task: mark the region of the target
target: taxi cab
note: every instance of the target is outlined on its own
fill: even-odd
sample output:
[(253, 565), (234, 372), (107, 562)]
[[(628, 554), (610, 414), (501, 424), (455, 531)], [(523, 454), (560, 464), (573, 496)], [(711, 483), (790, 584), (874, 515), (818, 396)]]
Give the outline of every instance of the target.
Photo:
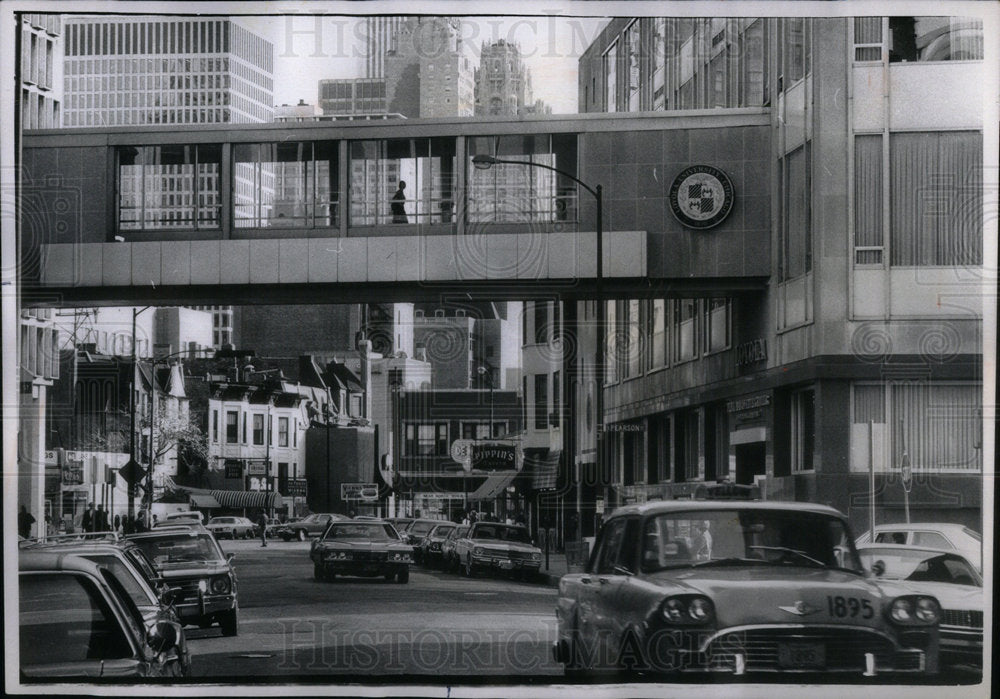
[(584, 573), (569, 573), (560, 580), (557, 604), (558, 639), (554, 645), (554, 657), (570, 671), (604, 669), (674, 675), (691, 672), (737, 676), (761, 673), (807, 673), (870, 677), (883, 673), (936, 673), (938, 668), (940, 605), (933, 595), (916, 593), (865, 573), (845, 517), (830, 507), (801, 503), (687, 500), (630, 505), (615, 511), (603, 525)]

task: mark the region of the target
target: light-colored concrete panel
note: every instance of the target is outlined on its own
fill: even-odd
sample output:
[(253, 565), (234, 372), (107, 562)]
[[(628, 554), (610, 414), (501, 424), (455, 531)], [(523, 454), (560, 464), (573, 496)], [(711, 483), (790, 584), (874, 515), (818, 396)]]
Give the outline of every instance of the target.
[(279, 269), (278, 265), (279, 255), (279, 241), (275, 239), (257, 239), (249, 241), (249, 275), (250, 283), (277, 283), (279, 279)]
[(617, 278), (640, 277), (646, 275), (646, 234), (642, 231), (635, 231), (619, 232), (604, 233), (604, 273), (606, 277)]
[(853, 70), (853, 86), (854, 90), (853, 109), (854, 131), (877, 131), (882, 129), (884, 120), (883, 96), (885, 75), (881, 65), (876, 66), (855, 66)]
[(537, 280), (548, 276), (549, 233), (539, 232), (530, 233), (517, 235), (517, 259), (516, 278), (526, 280)]
[(562, 279), (575, 278), (577, 274), (576, 262), (578, 241), (582, 234), (571, 232), (557, 232), (546, 235), (547, 251), (547, 270), (549, 278)]
[(220, 247), (220, 283), (225, 284), (245, 284), (250, 282), (249, 267), (249, 240), (222, 240)]
[(968, 279), (960, 267), (895, 267), (890, 270), (890, 317), (898, 318), (982, 317), (983, 310), (981, 289), (976, 282)]
[(990, 79), (984, 76), (984, 62), (944, 61), (938, 62), (895, 63), (890, 66), (890, 99), (889, 106), (890, 130), (932, 129), (981, 129), (983, 124), (983, 104), (982, 99), (983, 85), (989, 83)]
[(188, 285), (191, 281), (191, 241), (163, 241), (161, 245), (161, 282), (166, 285)]
[(281, 239), (279, 243), (278, 268), (279, 283), (303, 283), (308, 281), (309, 263), (309, 241), (305, 239)]
[(456, 241), (462, 239), (454, 236), (426, 236), (421, 238), (422, 244), (422, 262), (425, 280), (452, 280), (458, 278), (456, 260)]
[(454, 260), (457, 279), (484, 279), (488, 278), (489, 258), (489, 244), (493, 236), (480, 229), (471, 234), (450, 238), (451, 254)]
[(368, 271), (368, 244), (370, 239), (364, 238), (343, 238), (341, 242), (341, 250), (338, 260), (338, 278), (340, 282), (362, 282), (367, 281)]
[(382, 238), (368, 238), (368, 267), (367, 272), (369, 281), (375, 282), (390, 281), (397, 281), (397, 236)]
[[(595, 233), (591, 231), (584, 231), (577, 234), (575, 249), (576, 253), (576, 276), (580, 278), (596, 278), (596, 252), (597, 246)], [(604, 258), (607, 259), (606, 245), (607, 241), (607, 233), (604, 237), (605, 243)], [(607, 276), (607, 267), (605, 263), (604, 275)]]
[(161, 286), (161, 267), (160, 242), (138, 242), (132, 244), (132, 283), (136, 286)]
[(487, 242), (487, 256), (486, 277), (490, 279), (509, 279), (516, 278), (518, 263), (518, 236), (514, 234), (498, 234), (489, 236)]
[(48, 244), (42, 246), (40, 278), (42, 283), (46, 285), (69, 286), (77, 285), (79, 281), (77, 258), (76, 250), (80, 247), (73, 244)]
[(344, 238), (317, 238), (309, 240), (308, 275), (308, 282), (336, 282), (338, 278), (338, 262)]
[(415, 236), (401, 236), (395, 238), (396, 244), (396, 271), (398, 281), (414, 281), (422, 279), (424, 270), (421, 241), (421, 237)]
[(885, 314), (885, 294), (887, 275), (883, 269), (855, 269), (853, 273), (853, 318), (868, 319), (883, 318)]
[(99, 286), (102, 282), (103, 275), (102, 274), (103, 260), (101, 244), (80, 244), (77, 248), (77, 253), (79, 257), (79, 263), (78, 276), (79, 284), (83, 286)]
[(107, 286), (126, 286), (132, 284), (131, 272), (132, 244), (116, 242), (114, 243), (102, 243), (102, 272), (103, 284)]
[(191, 259), (190, 263), (191, 273), (191, 284), (195, 285), (208, 284), (219, 284), (221, 276), (221, 240), (209, 240), (207, 241), (191, 241)]

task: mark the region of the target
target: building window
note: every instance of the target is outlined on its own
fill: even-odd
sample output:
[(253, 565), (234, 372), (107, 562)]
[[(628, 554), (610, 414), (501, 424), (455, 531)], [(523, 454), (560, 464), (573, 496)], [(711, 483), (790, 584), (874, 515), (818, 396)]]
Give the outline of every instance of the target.
[(883, 182), (883, 174), (882, 135), (855, 135), (854, 198), (854, 245), (855, 265), (881, 265), (883, 261), (883, 220), (884, 208), (882, 192)]
[(814, 388), (793, 392), (791, 403), (791, 445), (792, 467), (793, 472), (810, 471), (814, 469), (813, 460), (815, 441), (815, 393)]
[(604, 339), (598, 338), (599, 343), (603, 341), (605, 350), (604, 367), (604, 384), (610, 384), (618, 381), (619, 333), (617, 327), (617, 302), (613, 300), (595, 302), (606, 304), (605, 319), (605, 328), (599, 329), (605, 333)]
[(680, 299), (673, 302), (674, 306), (673, 330), (672, 334), (674, 342), (674, 360), (680, 362), (691, 360), (697, 357), (697, 336), (696, 332), (697, 312), (697, 299)]
[(212, 441), (217, 444), (219, 440), (218, 421), (219, 415), (218, 410), (212, 410), (212, 425), (211, 429), (212, 437)]
[(122, 147), (117, 148), (118, 168), (118, 226), (120, 230), (165, 229), (217, 229), (220, 225), (220, 194), (221, 146), (216, 144)]
[(253, 414), (253, 445), (264, 445), (264, 415), (260, 414)]
[(238, 411), (227, 411), (226, 416), (227, 425), (226, 426), (226, 444), (233, 444), (238, 443), (239, 439), (238, 430)]
[(904, 451), (908, 456), (913, 472), (978, 471), (982, 470), (982, 384), (972, 383), (918, 382), (892, 382), (883, 384), (869, 384), (857, 383), (853, 385), (853, 411), (851, 437), (851, 471), (867, 471), (869, 466), (870, 434), (874, 434), (875, 471), (899, 471)]
[[(455, 138), (425, 138), (360, 141), (351, 142), (349, 164), (351, 213), (350, 222), (352, 226), (373, 225), (396, 223), (452, 223), (454, 212)], [(400, 182), (407, 183), (400, 199), (396, 198)]]
[(665, 52), (666, 18), (653, 18), (651, 42), (652, 80), (652, 110), (661, 110), (665, 108)]
[(537, 374), (534, 378), (534, 426), (536, 430), (546, 430), (548, 427), (548, 374)]
[(617, 59), (618, 45), (615, 41), (605, 54), (603, 60), (605, 84), (605, 103), (607, 112), (617, 112)]
[(957, 17), (889, 17), (889, 62), (976, 60), (983, 60), (983, 24), (981, 20)]
[(548, 302), (540, 301), (533, 302), (534, 338), (534, 344), (546, 344), (549, 339), (548, 308)]
[(627, 378), (633, 378), (639, 376), (641, 371), (641, 344), (640, 301), (635, 299), (625, 301), (622, 305), (624, 333), (623, 376)]
[(647, 328), (649, 332), (648, 349), (648, 365), (650, 369), (663, 367), (666, 363), (666, 327), (665, 323), (666, 301), (662, 299), (654, 299), (649, 303)]
[(982, 265), (982, 240), (982, 168), (982, 134), (978, 132), (912, 132), (890, 134), (890, 235), (891, 265), (898, 266)]
[(812, 240), (811, 231), (811, 143), (807, 142), (781, 159), (781, 198), (782, 214), (780, 234), (781, 238), (779, 252), (781, 256), (780, 273), (781, 281), (797, 278), (811, 271), (812, 260), (811, 253)]
[(626, 58), (627, 79), (626, 90), (626, 106), (628, 112), (636, 112), (641, 110), (640, 97), (640, 77), (641, 43), (640, 24), (637, 19), (624, 31), (624, 42), (627, 53)]
[[(575, 175), (577, 168), (577, 136), (573, 134), (529, 134), (520, 136), (488, 137), (470, 138), (467, 143), (468, 205), (467, 214), (469, 222), (540, 222), (573, 221), (577, 219), (577, 184), (572, 179), (547, 169), (551, 167)], [(496, 164), (487, 169), (477, 169), (471, 159), (482, 154), (513, 162)], [(521, 162), (542, 164), (545, 168), (517, 164)]]
[(448, 426), (446, 422), (426, 423), (428, 424), (409, 423), (405, 425), (405, 456), (447, 456), (449, 453)]
[(860, 62), (882, 60), (882, 29), (883, 17), (855, 17), (854, 22), (854, 41), (855, 51), (854, 60)]
[(289, 419), (286, 417), (278, 417), (278, 447), (287, 447), (289, 444)]
[(729, 348), (731, 343), (730, 334), (731, 300), (727, 298), (711, 298), (704, 301), (705, 352), (710, 353), (722, 351)]
[(329, 227), (339, 225), (339, 171), (338, 144), (334, 142), (283, 142), (278, 143), (238, 144), (233, 145), (233, 179), (234, 225), (238, 228)]

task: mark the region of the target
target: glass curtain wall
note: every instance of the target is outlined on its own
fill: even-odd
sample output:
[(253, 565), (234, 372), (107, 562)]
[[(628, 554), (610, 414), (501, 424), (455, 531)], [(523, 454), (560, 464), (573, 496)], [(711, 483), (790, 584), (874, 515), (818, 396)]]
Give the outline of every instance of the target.
[(220, 192), (221, 146), (217, 144), (187, 145), (124, 147), (118, 149), (118, 226), (120, 230), (216, 229), (220, 227)]
[(338, 180), (338, 151), (336, 142), (285, 142), (279, 143), (237, 144), (233, 147), (234, 166), (233, 171), (234, 225), (239, 228), (329, 227), (339, 225)]

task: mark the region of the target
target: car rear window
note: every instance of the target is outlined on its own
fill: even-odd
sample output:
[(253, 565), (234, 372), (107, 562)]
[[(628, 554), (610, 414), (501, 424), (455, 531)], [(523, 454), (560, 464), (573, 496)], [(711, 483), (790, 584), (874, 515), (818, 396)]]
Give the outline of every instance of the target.
[(373, 523), (354, 522), (350, 523), (336, 523), (327, 530), (324, 541), (357, 539), (373, 541), (396, 541), (398, 537), (395, 531), (390, 525), (383, 523)]
[(19, 587), (20, 597), (20, 658), (23, 666), (81, 662), (92, 660), (128, 658), (133, 656), (131, 646), (119, 622), (92, 580), (80, 575), (54, 573), (21, 575)]

